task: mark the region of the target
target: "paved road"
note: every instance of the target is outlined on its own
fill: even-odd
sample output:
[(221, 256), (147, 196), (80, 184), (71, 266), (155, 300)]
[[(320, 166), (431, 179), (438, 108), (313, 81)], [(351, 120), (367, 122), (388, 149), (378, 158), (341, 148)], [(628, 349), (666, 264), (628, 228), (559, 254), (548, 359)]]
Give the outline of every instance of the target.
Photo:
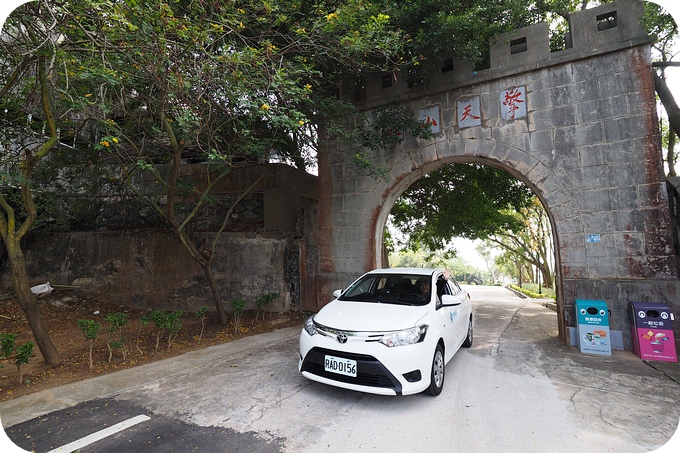
[(680, 392), (678, 364), (659, 372), (629, 352), (615, 351), (611, 357), (586, 355), (558, 340), (556, 314), (531, 300), (520, 298), (500, 287), (469, 287), (475, 308), (475, 344), (468, 350), (461, 350), (449, 363), (444, 391), (436, 398), (423, 395), (384, 397), (347, 391), (308, 381), (297, 372), (297, 340), (300, 328), (285, 329), (82, 382), (0, 404), (0, 415), (8, 436), (23, 448), (45, 452), (138, 416), (149, 417), (85, 448), (81, 451), (108, 452), (145, 449), (149, 453), (164, 451), (332, 452), (381, 451), (560, 452), (591, 451), (643, 452), (663, 446), (676, 430), (680, 416)]

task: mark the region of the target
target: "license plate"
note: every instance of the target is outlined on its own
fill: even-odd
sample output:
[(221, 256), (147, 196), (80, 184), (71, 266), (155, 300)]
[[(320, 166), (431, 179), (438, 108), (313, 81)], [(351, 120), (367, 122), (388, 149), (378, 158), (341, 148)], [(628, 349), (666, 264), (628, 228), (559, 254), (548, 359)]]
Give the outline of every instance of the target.
[(354, 360), (332, 356), (326, 355), (324, 362), (325, 371), (335, 373), (353, 377), (357, 377), (357, 362)]

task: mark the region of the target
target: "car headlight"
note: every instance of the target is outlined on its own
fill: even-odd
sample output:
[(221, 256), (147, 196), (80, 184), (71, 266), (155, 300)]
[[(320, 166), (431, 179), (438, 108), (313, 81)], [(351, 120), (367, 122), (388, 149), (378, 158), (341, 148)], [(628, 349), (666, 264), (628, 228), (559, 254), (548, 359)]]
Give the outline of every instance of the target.
[(399, 331), (382, 336), (379, 341), (387, 347), (391, 347), (415, 344), (423, 341), (428, 328), (427, 324)]
[(313, 318), (315, 317), (311, 316), (305, 321), (304, 326), (305, 331), (311, 336), (315, 335), (318, 332), (314, 324)]

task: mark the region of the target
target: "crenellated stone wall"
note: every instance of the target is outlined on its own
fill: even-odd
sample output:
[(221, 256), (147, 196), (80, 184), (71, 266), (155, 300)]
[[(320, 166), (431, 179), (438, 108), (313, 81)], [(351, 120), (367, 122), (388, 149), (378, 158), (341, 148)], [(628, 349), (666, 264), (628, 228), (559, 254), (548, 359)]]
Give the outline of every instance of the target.
[[(650, 52), (652, 40), (639, 25), (643, 3), (635, 0), (621, 0), (570, 15), (571, 30), (567, 49), (550, 53), (548, 27), (543, 23), (499, 37), (491, 44), (491, 68), (480, 72), (454, 58), (431, 84), (413, 86), (404, 76), (391, 83), (380, 74), (365, 79), (361, 91), (345, 85), (340, 91), (366, 112), (396, 97), (431, 126), (436, 138), (425, 141), (406, 136), (398, 146), (372, 154), (376, 162), (390, 170), (387, 182), (361, 174), (337, 149), (325, 149), (319, 157), (319, 307), (326, 303), (332, 290), (346, 286), (361, 273), (383, 265), (382, 235), (391, 206), (407, 187), (423, 175), (445, 164), (473, 162), (495, 166), (511, 173), (532, 188), (542, 202), (551, 219), (556, 244), (558, 321), (561, 337), (569, 343), (569, 327), (575, 327), (575, 299), (604, 299), (610, 306), (612, 327), (623, 346), (630, 347), (627, 306), (630, 301), (656, 301), (668, 304), (680, 320), (680, 287), (662, 159)], [(680, 338), (680, 322), (675, 322), (676, 338)]]

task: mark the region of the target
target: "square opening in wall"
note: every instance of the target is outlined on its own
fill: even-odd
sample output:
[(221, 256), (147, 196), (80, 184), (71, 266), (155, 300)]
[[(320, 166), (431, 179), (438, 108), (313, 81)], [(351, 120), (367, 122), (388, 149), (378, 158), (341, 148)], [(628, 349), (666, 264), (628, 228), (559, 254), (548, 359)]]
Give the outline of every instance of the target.
[(392, 86), (392, 76), (391, 74), (387, 74), (382, 76), (382, 88), (388, 88)]
[(617, 27), (617, 11), (612, 12), (596, 16), (597, 25), (598, 31), (601, 31)]
[(510, 51), (511, 55), (514, 55), (528, 51), (527, 50), (527, 41), (526, 37), (516, 39), (510, 41)]

